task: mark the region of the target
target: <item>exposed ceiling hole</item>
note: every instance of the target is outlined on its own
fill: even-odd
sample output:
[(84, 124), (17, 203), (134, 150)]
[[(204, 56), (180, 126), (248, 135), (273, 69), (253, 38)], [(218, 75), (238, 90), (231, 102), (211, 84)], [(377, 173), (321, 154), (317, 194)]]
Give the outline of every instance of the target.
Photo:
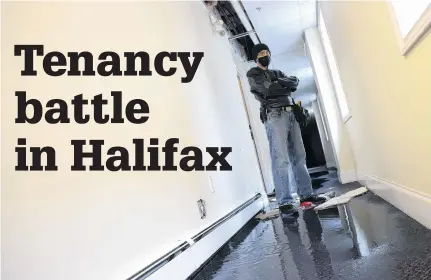
[[(236, 12), (232, 5), (230, 1), (204, 1), (208, 4), (215, 4), (215, 8), (223, 21), (227, 29), (231, 36), (240, 35), (238, 34), (246, 33), (247, 31)], [(244, 49), (245, 55), (247, 56), (247, 60), (252, 60), (252, 49), (255, 45), (250, 36), (249, 35), (235, 39), (234, 40), (240, 44)]]

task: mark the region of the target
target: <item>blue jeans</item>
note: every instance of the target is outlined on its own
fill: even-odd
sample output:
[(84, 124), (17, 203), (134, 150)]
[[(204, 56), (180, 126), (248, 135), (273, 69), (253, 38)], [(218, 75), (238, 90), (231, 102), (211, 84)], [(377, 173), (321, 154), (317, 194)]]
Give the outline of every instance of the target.
[[(300, 127), (292, 111), (283, 111), (274, 109), (268, 113), (268, 118), (265, 123), (266, 130), (269, 142), (272, 165), (272, 171), (276, 194), (276, 199), (279, 205), (289, 204), (293, 202), (292, 192), (289, 183), (292, 182), (296, 183), (297, 194), (302, 198), (312, 195), (313, 191), (310, 176), (306, 164), (306, 154), (302, 139)], [(292, 173), (294, 178), (290, 178)]]

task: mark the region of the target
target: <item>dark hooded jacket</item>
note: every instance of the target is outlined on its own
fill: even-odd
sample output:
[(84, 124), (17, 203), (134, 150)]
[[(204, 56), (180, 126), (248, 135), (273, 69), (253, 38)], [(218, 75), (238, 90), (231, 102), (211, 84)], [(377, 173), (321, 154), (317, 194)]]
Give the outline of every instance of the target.
[(299, 81), (295, 76), (287, 77), (282, 71), (276, 70), (264, 70), (258, 67), (252, 67), (247, 73), (248, 78), (251, 90), (255, 97), (261, 104), (262, 108), (274, 108), (293, 105), (291, 95), (292, 92), (296, 91)]

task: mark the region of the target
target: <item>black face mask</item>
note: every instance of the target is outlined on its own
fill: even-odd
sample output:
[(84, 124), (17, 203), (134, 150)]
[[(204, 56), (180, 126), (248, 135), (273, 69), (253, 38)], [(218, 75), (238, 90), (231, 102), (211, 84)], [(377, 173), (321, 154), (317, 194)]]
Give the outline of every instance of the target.
[(258, 58), (258, 62), (263, 66), (266, 67), (270, 64), (271, 58), (269, 56), (266, 56)]

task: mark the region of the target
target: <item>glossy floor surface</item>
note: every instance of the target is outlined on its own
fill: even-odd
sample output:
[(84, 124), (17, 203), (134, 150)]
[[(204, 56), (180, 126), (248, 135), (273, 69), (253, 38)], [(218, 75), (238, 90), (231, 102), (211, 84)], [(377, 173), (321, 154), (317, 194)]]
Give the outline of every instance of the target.
[[(431, 279), (431, 232), (424, 227), (369, 191), (366, 195), (354, 199), (347, 205), (317, 213), (313, 210), (304, 211), (296, 218), (283, 216), (269, 221), (261, 222), (253, 220), (242, 229), (228, 244), (224, 246), (208, 264), (192, 278), (200, 280), (208, 279), (219, 280), (256, 280), (332, 279), (336, 280), (349, 279), (380, 279), (401, 279)], [(332, 180), (327, 180), (322, 190), (326, 190), (330, 183), (339, 194), (360, 186), (355, 184), (341, 186)]]

